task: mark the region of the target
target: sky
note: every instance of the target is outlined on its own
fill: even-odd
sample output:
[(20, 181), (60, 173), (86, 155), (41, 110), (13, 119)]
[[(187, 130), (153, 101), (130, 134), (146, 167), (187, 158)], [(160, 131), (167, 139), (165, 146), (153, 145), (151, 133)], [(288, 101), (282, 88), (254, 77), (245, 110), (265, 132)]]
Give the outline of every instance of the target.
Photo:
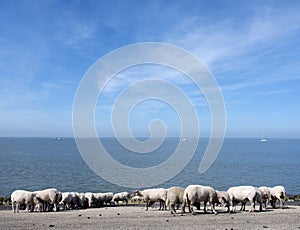
[[(199, 1), (195, 0), (151, 1), (54, 1), (26, 1), (0, 1), (0, 137), (34, 137), (73, 136), (72, 117), (74, 98), (83, 76), (92, 65), (103, 56), (121, 47), (141, 42), (161, 42), (181, 47), (195, 56), (207, 67), (220, 87), (226, 108), (226, 137), (243, 137), (260, 138), (263, 134), (267, 138), (300, 138), (300, 1)], [(184, 91), (194, 105), (198, 117), (201, 137), (209, 136), (211, 132), (211, 112), (205, 97), (193, 83), (187, 81), (185, 76), (170, 68), (154, 65), (144, 65), (130, 68), (117, 75), (104, 89), (96, 104), (95, 111), (95, 122), (98, 134), (102, 136), (114, 136), (111, 125), (111, 112), (115, 100), (122, 91), (139, 80), (150, 78), (162, 79), (170, 81)], [(157, 100), (146, 100), (135, 107), (128, 116), (130, 129), (135, 136), (149, 136), (148, 126), (153, 119), (163, 120), (170, 136), (180, 135), (180, 120), (172, 106)], [(154, 97), (158, 89), (153, 89)]]

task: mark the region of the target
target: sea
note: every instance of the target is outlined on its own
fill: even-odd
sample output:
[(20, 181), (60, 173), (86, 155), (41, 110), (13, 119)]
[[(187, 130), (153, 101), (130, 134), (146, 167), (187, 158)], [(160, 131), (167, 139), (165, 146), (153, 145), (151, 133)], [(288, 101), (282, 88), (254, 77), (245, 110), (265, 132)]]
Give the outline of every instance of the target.
[[(270, 139), (266, 142), (262, 142), (258, 139), (226, 138), (220, 151), (213, 165), (204, 174), (199, 174), (198, 169), (209, 140), (204, 138), (198, 140), (198, 146), (192, 159), (183, 170), (171, 179), (153, 187), (166, 188), (173, 186), (185, 187), (191, 184), (198, 184), (207, 185), (219, 190), (226, 190), (230, 187), (240, 185), (267, 186), (271, 187), (282, 184), (286, 189), (287, 194), (300, 194), (300, 139)], [(92, 171), (83, 159), (78, 149), (74, 138), (27, 138), (1, 137), (0, 142), (0, 196), (9, 196), (14, 190), (19, 189), (34, 191), (54, 187), (61, 191), (92, 192), (112, 192), (131, 191), (138, 188), (124, 187), (108, 182)], [(133, 167), (148, 167), (157, 165), (169, 158), (176, 148), (180, 141), (178, 138), (166, 138), (162, 145), (153, 152), (145, 154), (134, 154), (123, 146), (114, 138), (101, 138), (101, 143), (113, 158), (123, 164)]]

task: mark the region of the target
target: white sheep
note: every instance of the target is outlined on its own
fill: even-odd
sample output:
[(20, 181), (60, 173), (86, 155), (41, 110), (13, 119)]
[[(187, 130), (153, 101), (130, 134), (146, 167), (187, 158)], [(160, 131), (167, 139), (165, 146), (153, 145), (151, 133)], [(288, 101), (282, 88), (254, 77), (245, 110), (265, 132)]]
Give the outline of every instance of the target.
[(78, 195), (80, 194), (76, 192), (70, 192), (71, 198), (72, 196), (71, 203), (71, 208), (74, 209), (80, 207), (81, 207), (81, 202)]
[(31, 211), (33, 211), (34, 206), (39, 204), (39, 200), (36, 198), (34, 193), (28, 191), (22, 190), (15, 190), (11, 195), (12, 209), (14, 213), (17, 212), (18, 214), (20, 206), (21, 205), (26, 205), (26, 211), (29, 212), (31, 205)]
[(189, 211), (193, 213), (191, 214), (195, 214), (195, 213), (193, 209), (193, 204), (197, 203), (204, 202), (204, 210), (205, 214), (207, 212), (206, 208), (207, 202), (209, 202), (211, 207), (211, 210), (215, 213), (213, 214), (217, 214), (217, 212), (215, 209), (215, 205), (218, 201), (216, 192), (212, 187), (199, 185), (189, 185), (184, 191), (182, 207), (182, 213), (185, 212), (185, 208), (186, 204), (188, 205), (189, 209)]
[(78, 207), (83, 208), (87, 208), (88, 206), (88, 202), (87, 198), (86, 198), (84, 193), (75, 193), (78, 199)]
[(280, 207), (283, 208), (286, 197), (286, 192), (284, 187), (282, 186), (276, 186), (272, 188), (269, 188), (271, 196), (271, 200), (270, 201), (273, 208), (275, 208), (276, 201), (279, 200), (280, 204)]
[(105, 197), (105, 200), (104, 201), (105, 205), (111, 204), (114, 194), (111, 192), (106, 192), (104, 193), (103, 193)]
[(114, 203), (119, 204), (119, 201), (122, 201), (124, 204), (124, 201), (127, 205), (128, 203), (129, 193), (127, 192), (119, 192), (121, 193), (117, 193), (113, 195), (112, 202), (116, 202)]
[(185, 189), (180, 187), (169, 187), (171, 188), (167, 189), (167, 195), (166, 206), (168, 206), (172, 215), (175, 211), (176, 213), (175, 206), (176, 204), (178, 208), (182, 203), (183, 201), (183, 196)]
[(94, 204), (96, 207), (100, 207), (104, 205), (105, 203), (105, 205), (110, 204), (113, 198), (114, 194), (111, 192), (106, 192), (104, 193), (93, 193), (94, 197)]
[(85, 193), (85, 198), (86, 198), (88, 203), (88, 207), (90, 208), (94, 206), (95, 202), (94, 194), (90, 192), (86, 192), (88, 193)]
[(54, 211), (57, 211), (57, 207), (61, 198), (61, 194), (58, 190), (54, 188), (49, 188), (51, 189), (40, 190), (42, 191), (37, 191), (33, 192), (38, 199), (42, 202), (44, 207), (43, 206), (43, 211), (48, 211), (49, 209), (49, 205), (52, 204), (53, 204), (54, 208)]
[[(260, 211), (262, 211), (262, 192), (259, 188), (255, 187), (254, 187), (256, 191), (256, 193), (255, 202), (259, 203), (260, 207)], [(247, 201), (243, 201), (241, 205), (241, 209), (239, 210), (244, 211), (245, 211), (245, 209)]]
[(106, 197), (104, 193), (94, 193), (94, 198), (96, 206), (96, 207), (100, 207), (103, 206), (103, 205), (105, 201)]
[(230, 187), (227, 191), (230, 195), (232, 197), (233, 207), (232, 211), (235, 211), (235, 205), (240, 202), (242, 203), (241, 208), (241, 210), (245, 210), (245, 205), (248, 200), (251, 204), (251, 210), (250, 208), (249, 212), (255, 211), (255, 204), (256, 200), (259, 204), (260, 206), (260, 211), (262, 210), (261, 191), (257, 188), (253, 186), (236, 186), (234, 187)]
[(70, 209), (72, 208), (72, 204), (73, 198), (72, 194), (69, 192), (63, 192), (61, 193), (62, 197), (62, 198), (59, 204), (63, 207), (63, 210)]
[(156, 202), (160, 202), (160, 206), (159, 210), (165, 210), (166, 208), (167, 192), (167, 190), (163, 188), (160, 188), (156, 189), (147, 189), (142, 191), (136, 190), (132, 192), (130, 196), (132, 197), (134, 196), (138, 196), (142, 197), (146, 204), (146, 211), (147, 211), (149, 206), (151, 206)]
[(266, 210), (267, 208), (269, 200), (270, 202), (271, 197), (270, 190), (269, 188), (265, 186), (262, 186), (258, 188), (261, 190), (262, 196), (262, 200), (263, 206)]

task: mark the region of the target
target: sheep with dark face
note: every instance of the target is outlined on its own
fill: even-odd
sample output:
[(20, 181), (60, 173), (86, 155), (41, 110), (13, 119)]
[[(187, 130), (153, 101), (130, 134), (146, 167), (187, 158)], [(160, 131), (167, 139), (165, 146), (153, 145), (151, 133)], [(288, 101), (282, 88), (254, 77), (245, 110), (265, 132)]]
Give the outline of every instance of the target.
[(231, 208), (233, 204), (232, 203), (232, 198), (229, 193), (224, 191), (220, 191), (216, 190), (218, 202), (218, 204), (224, 205), (222, 206), (227, 207), (227, 212), (230, 212), (230, 206)]
[(71, 209), (72, 207), (72, 202), (73, 198), (71, 193), (69, 192), (63, 192), (61, 193), (62, 197), (62, 198), (59, 204), (61, 208), (62, 206), (63, 210)]
[(276, 186), (272, 188), (269, 188), (271, 197), (270, 203), (271, 201), (271, 205), (274, 209), (276, 206), (276, 202), (278, 199), (280, 203), (280, 207), (283, 208), (286, 197), (286, 192), (284, 187), (282, 186)]

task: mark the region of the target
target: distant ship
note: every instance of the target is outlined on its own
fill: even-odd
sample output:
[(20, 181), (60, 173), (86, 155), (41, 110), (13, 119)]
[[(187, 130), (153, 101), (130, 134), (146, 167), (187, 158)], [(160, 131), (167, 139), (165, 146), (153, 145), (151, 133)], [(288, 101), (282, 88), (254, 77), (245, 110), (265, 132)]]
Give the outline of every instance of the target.
[(261, 140), (259, 141), (263, 142), (267, 142), (268, 141), (264, 136), (264, 135), (263, 133)]

